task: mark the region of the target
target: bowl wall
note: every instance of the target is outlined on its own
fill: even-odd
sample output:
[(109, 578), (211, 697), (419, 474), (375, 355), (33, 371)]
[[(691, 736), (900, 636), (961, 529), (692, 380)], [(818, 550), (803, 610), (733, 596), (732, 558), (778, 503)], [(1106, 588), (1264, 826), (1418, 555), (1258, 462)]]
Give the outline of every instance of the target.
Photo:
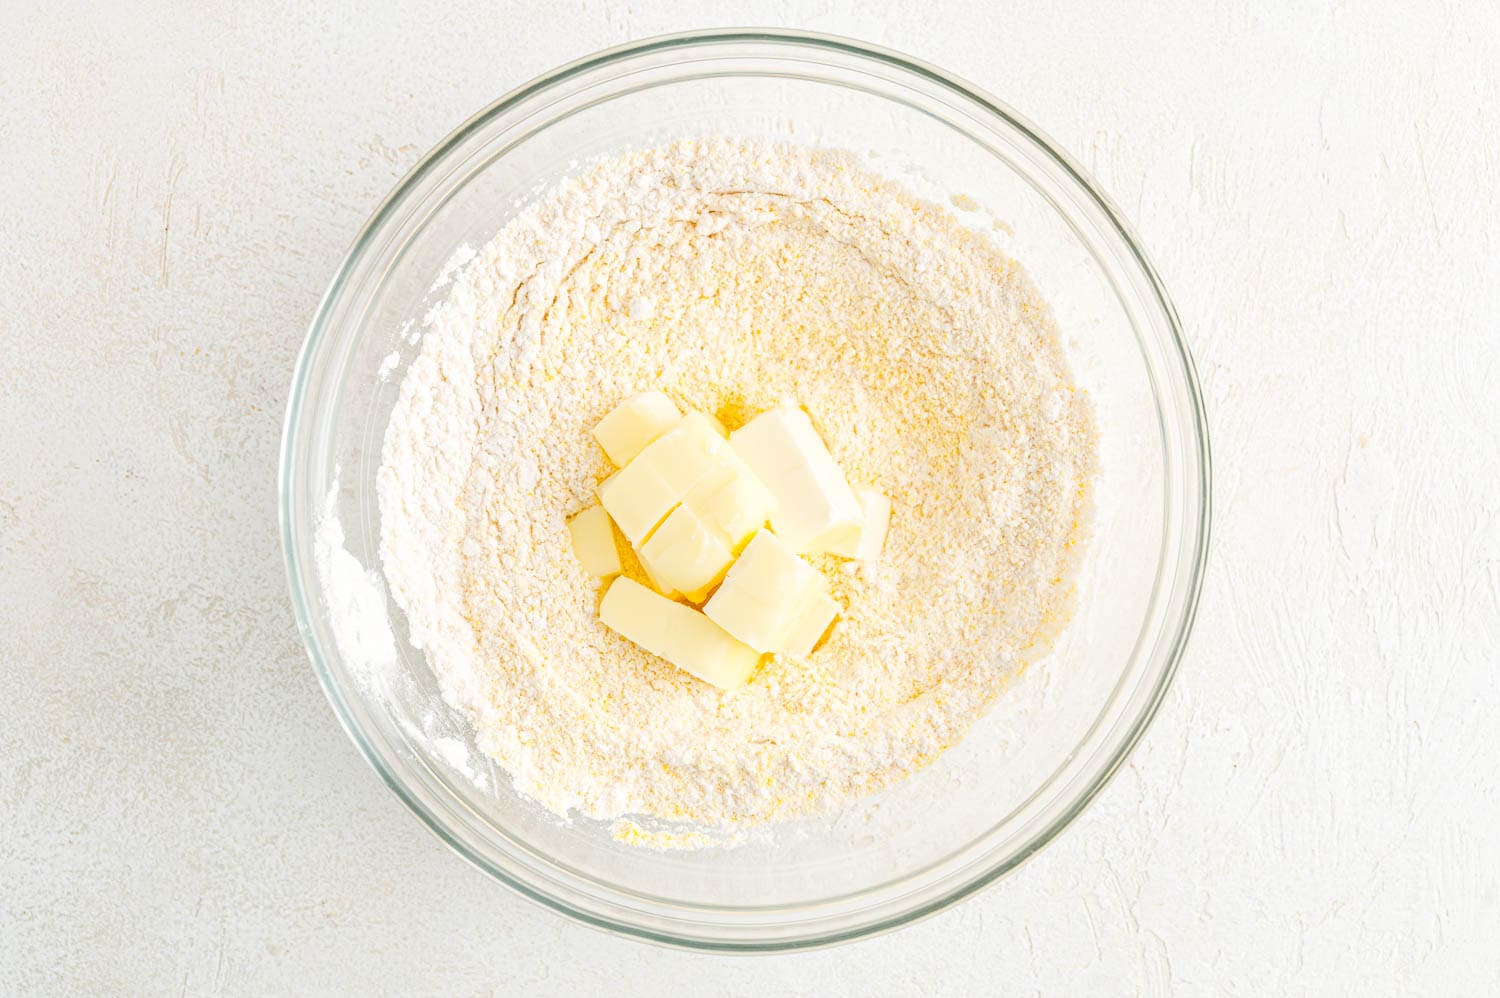
[[(286, 553), (296, 609), (319, 675), (346, 729), (389, 785), (447, 842), (478, 865), (525, 893), (588, 921), (670, 942), (720, 948), (772, 948), (826, 943), (898, 924), (949, 903), (1016, 865), (1070, 821), (1119, 763), (1156, 707), (1180, 653), (1196, 600), (1206, 539), (1208, 450), (1191, 366), (1160, 285), (1108, 203), (1027, 124), (993, 101), (917, 63), (843, 42), (793, 35), (722, 33), (648, 41), (567, 67), (498, 102), (466, 124), (423, 161), (378, 211), (335, 279), (311, 330), (294, 382), (287, 421), (281, 484)], [(402, 617), (380, 582), (375, 481), (384, 429), (425, 313), (445, 292), (438, 284), (459, 246), (481, 247), (529, 200), (594, 157), (706, 133), (756, 135), (857, 152), (868, 164), (989, 233), (1027, 268), (1056, 313), (1074, 375), (1095, 401), (1100, 451), (1094, 532), (1078, 575), (1078, 612), (1052, 654), (1026, 671), (966, 740), (916, 776), (827, 820), (793, 822), (757, 832), (735, 848), (659, 853), (615, 842), (605, 822), (560, 819), (519, 796), (474, 746), (467, 722), (444, 702), (423, 657), (405, 641)], [(354, 624), (336, 605), (383, 609), (392, 633)]]

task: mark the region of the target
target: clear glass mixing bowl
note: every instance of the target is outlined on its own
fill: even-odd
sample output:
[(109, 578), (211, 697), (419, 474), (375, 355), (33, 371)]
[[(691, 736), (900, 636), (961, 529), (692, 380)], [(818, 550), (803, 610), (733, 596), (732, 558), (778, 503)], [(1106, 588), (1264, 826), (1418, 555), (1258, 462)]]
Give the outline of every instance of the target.
[[(475, 116), (428, 154), (375, 212), (335, 276), (311, 326), (291, 387), (280, 468), (281, 524), (293, 602), (314, 666), (345, 729), (388, 785), (444, 841), (483, 870), (531, 898), (589, 923), (658, 941), (708, 949), (767, 950), (822, 945), (889, 929), (951, 905), (1017, 866), (1068, 825), (1119, 766), (1158, 706), (1183, 650), (1199, 594), (1209, 523), (1209, 459), (1204, 416), (1192, 364), (1166, 293), (1118, 212), (1071, 161), (1024, 119), (975, 88), (907, 57), (842, 40), (781, 32), (722, 31), (667, 37), (618, 48), (566, 66), (517, 90)], [(1095, 529), (1080, 572), (1078, 612), (1052, 654), (1025, 672), (970, 736), (917, 776), (832, 818), (777, 826), (734, 848), (658, 852), (614, 841), (605, 822), (559, 819), (519, 796), (475, 748), (465, 720), (446, 705), (422, 656), (405, 642), (401, 616), (380, 583), (375, 481), (384, 429), (435, 282), (459, 245), (481, 246), (535, 193), (592, 157), (688, 134), (766, 134), (855, 152), (924, 195), (969, 208), (959, 216), (995, 234), (1030, 272), (1056, 312), (1076, 378), (1093, 394), (1101, 436)]]

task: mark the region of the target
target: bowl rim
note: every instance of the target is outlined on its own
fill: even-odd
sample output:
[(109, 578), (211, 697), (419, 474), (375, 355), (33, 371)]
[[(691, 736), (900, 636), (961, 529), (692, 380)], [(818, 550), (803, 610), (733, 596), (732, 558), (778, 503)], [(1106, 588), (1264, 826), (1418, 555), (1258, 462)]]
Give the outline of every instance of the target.
[[(321, 686), (345, 732), (387, 786), (448, 848), (519, 894), (578, 921), (618, 935), (686, 949), (745, 953), (816, 949), (889, 932), (945, 910), (1000, 879), (1049, 844), (1085, 810), (1120, 769), (1156, 715), (1177, 672), (1196, 618), (1209, 554), (1212, 516), (1211, 455), (1207, 418), (1194, 360), (1186, 345), (1180, 320), (1162, 281), (1115, 204), (1060, 147), (1023, 116), (981, 88), (924, 61), (884, 47), (844, 37), (790, 29), (733, 27), (696, 30), (660, 35), (603, 49), (559, 66), (520, 85), (466, 119), (429, 150), (385, 196), (356, 235), (319, 302), (298, 355), (288, 394), (278, 465), (278, 504), (283, 560), (299, 632)], [(1199, 497), (1200, 509), (1190, 537), (1192, 548), (1179, 618), (1164, 626), (1165, 664), (1111, 757), (1079, 793), (1019, 849), (937, 897), (852, 927), (766, 941), (678, 936), (657, 929), (606, 918), (541, 891), (491, 863), (450, 834), (443, 823), (388, 768), (354, 720), (353, 713), (325, 661), (309, 615), (314, 603), (303, 585), (297, 526), (293, 522), (292, 488), (297, 477), (294, 430), (305, 399), (312, 359), (327, 329), (330, 313), (356, 266), (394, 212), (439, 162), (493, 119), (551, 87), (588, 71), (635, 57), (692, 46), (739, 43), (780, 44), (819, 49), (870, 60), (922, 78), (988, 112), (1036, 144), (1095, 205), (1125, 247), (1165, 319), (1175, 362), (1181, 365), (1198, 478), (1184, 484)]]

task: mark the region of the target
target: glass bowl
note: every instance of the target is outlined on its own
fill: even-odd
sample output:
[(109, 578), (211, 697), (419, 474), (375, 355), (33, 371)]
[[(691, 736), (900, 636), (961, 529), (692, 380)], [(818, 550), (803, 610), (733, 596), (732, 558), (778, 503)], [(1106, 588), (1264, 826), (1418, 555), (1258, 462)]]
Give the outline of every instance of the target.
[[(293, 604), (317, 674), (346, 731), (392, 790), (455, 851), (522, 894), (593, 925), (670, 944), (718, 950), (770, 950), (824, 945), (889, 929), (949, 906), (1015, 868), (1075, 818), (1121, 763), (1157, 709), (1184, 648), (1200, 590), (1209, 524), (1209, 459), (1204, 416), (1191, 361), (1164, 289), (1118, 212), (1073, 163), (1023, 118), (973, 87), (913, 59), (848, 41), (787, 32), (714, 31), (653, 39), (589, 57), (527, 84), (467, 121), (420, 162), (375, 212), (334, 277), (311, 326), (291, 387), (280, 466), (281, 525)], [(1025, 671), (965, 740), (913, 777), (832, 817), (771, 826), (734, 847), (660, 851), (617, 842), (604, 821), (559, 818), (520, 796), (476, 748), (465, 719), (445, 703), (421, 654), (410, 647), (380, 574), (375, 483), (385, 425), (427, 309), (459, 246), (482, 247), (529, 198), (593, 157), (695, 134), (765, 135), (854, 151), (871, 166), (988, 231), (1025, 266), (1055, 310), (1074, 375), (1095, 401), (1100, 450), (1093, 533), (1079, 571), (1077, 613), (1048, 657)]]

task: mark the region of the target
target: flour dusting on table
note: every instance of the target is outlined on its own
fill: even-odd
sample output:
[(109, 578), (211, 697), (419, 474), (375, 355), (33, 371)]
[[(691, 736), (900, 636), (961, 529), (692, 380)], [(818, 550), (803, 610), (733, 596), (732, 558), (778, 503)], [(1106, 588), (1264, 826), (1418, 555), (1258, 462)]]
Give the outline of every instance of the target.
[[(456, 271), (446, 299), (431, 312), (387, 430), (379, 479), (382, 560), (391, 591), (450, 702), (470, 716), (480, 745), (509, 773), (517, 790), (554, 810), (605, 818), (638, 815), (724, 828), (829, 812), (900, 780), (956, 742), (1064, 623), (1095, 455), (1089, 404), (1072, 384), (1048, 309), (1017, 264), (948, 213), (863, 170), (850, 155), (768, 142), (708, 138), (602, 161), (545, 193)], [(578, 568), (564, 521), (595, 501), (594, 487), (611, 469), (589, 431), (618, 401), (645, 389), (666, 390), (682, 406), (715, 412), (730, 426), (787, 400), (804, 406), (849, 479), (871, 484), (894, 500), (891, 528), (881, 559), (869, 565), (813, 556), (846, 611), (820, 650), (804, 659), (767, 658), (748, 687), (724, 694), (611, 633), (596, 618), (601, 584)]]

